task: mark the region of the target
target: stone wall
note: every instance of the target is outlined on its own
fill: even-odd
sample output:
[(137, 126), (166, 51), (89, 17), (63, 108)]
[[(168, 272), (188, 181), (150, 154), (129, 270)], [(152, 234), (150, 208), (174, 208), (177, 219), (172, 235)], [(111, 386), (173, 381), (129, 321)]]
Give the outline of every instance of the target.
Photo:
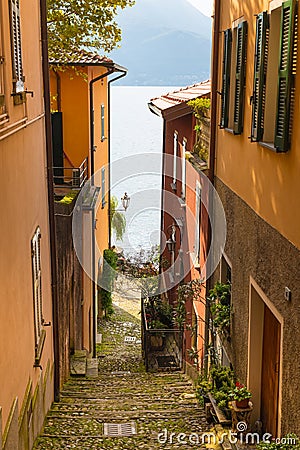
[[(282, 416), (281, 427), (282, 433), (293, 432), (300, 434), (299, 408), (300, 400), (300, 394), (297, 388), (300, 381), (300, 341), (299, 337), (300, 309), (300, 251), (279, 233), (261, 218), (239, 197), (217, 178), (216, 181), (216, 188), (223, 204), (225, 210), (227, 222), (227, 240), (225, 252), (232, 265), (232, 305), (233, 309), (232, 326), (232, 338), (231, 343), (225, 343), (232, 358), (232, 363), (238, 376), (244, 383), (247, 379), (248, 345), (249, 302), (250, 279), (253, 279), (283, 318), (282, 385), (281, 389), (282, 399)], [(287, 301), (284, 296), (286, 285), (291, 291), (291, 301)], [(219, 275), (215, 275), (216, 280)]]
[(61, 387), (68, 377), (70, 372), (70, 354), (77, 350), (82, 349), (82, 302), (83, 298), (82, 287), (82, 269), (76, 255), (73, 244), (72, 233), (72, 213), (76, 199), (71, 204), (55, 203), (56, 236), (57, 256), (57, 280), (58, 302), (59, 332), (59, 351), (60, 373), (60, 383)]

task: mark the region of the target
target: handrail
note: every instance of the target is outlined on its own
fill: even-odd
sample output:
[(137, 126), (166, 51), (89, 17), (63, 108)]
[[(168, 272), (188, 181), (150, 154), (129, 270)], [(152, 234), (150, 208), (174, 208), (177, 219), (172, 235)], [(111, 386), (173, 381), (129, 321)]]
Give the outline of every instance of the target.
[[(53, 179), (54, 186), (66, 187), (66, 186), (70, 185), (75, 188), (80, 188), (84, 185), (88, 178), (88, 158), (86, 157), (82, 162), (79, 167), (53, 167), (54, 174)], [(65, 175), (66, 171), (71, 171), (70, 175), (66, 174)]]

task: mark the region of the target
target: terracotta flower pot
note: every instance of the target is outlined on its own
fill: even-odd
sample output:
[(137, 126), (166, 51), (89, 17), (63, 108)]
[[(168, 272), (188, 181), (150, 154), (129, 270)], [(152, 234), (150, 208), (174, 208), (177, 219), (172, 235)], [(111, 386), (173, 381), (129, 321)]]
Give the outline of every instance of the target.
[(248, 397), (247, 399), (243, 399), (238, 401), (237, 399), (236, 402), (236, 407), (239, 408), (248, 408), (249, 404), (249, 400), (250, 400)]

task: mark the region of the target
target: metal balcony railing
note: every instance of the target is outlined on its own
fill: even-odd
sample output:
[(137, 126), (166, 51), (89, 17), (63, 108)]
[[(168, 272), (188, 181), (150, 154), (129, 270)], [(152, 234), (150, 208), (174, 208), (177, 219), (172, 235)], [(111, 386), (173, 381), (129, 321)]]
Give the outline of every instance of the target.
[(85, 183), (88, 177), (88, 158), (85, 158), (79, 167), (53, 167), (53, 181), (55, 187), (64, 187), (81, 188)]

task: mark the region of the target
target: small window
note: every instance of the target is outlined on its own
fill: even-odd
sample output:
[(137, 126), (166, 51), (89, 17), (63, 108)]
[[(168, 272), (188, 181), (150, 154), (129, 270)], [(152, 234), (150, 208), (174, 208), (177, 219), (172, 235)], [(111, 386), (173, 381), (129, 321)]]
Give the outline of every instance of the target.
[(14, 93), (18, 94), (24, 92), (24, 81), (22, 61), (21, 37), (20, 22), (20, 0), (10, 0), (11, 18), (11, 36), (12, 58), (13, 80), (13, 85)]
[(45, 336), (45, 330), (44, 332), (43, 327), (42, 298), (42, 283), (41, 260), (41, 247), (40, 243), (41, 239), (41, 234), (40, 229), (38, 226), (31, 241), (32, 272), (33, 284), (34, 315), (34, 324), (35, 346), (35, 354), (36, 364), (38, 364), (40, 359), (41, 354), (43, 347)]
[(102, 143), (105, 139), (105, 106), (103, 103), (101, 106), (101, 141)]
[(105, 168), (102, 168), (101, 171), (101, 191), (102, 191), (101, 195), (101, 199), (102, 209), (104, 208), (106, 204), (105, 197), (106, 194), (105, 189)]
[(177, 131), (174, 132), (173, 145), (173, 181), (172, 188), (175, 189), (176, 189), (177, 174), (177, 160), (178, 142), (178, 135)]
[(184, 137), (182, 145), (182, 177), (181, 182), (182, 180), (181, 197), (184, 201), (185, 200), (186, 194), (186, 151), (187, 141)]

